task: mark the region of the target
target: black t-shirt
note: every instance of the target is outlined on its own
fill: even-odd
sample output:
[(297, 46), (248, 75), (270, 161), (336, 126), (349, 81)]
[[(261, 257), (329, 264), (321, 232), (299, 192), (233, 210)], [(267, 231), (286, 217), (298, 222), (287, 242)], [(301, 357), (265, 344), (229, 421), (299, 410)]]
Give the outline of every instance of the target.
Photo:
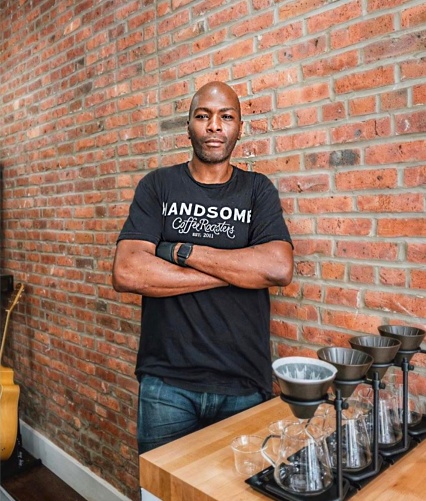
[[(245, 395), (259, 390), (271, 396), (272, 376), (269, 336), (270, 307), (268, 289), (246, 289), (230, 286), (164, 298), (142, 297), (141, 335), (135, 374), (146, 373), (164, 378), (165, 382), (195, 391), (234, 395)], [(237, 249), (277, 240), (292, 242), (283, 218), (277, 190), (265, 175), (243, 171), (235, 166), (230, 180), (222, 184), (202, 184), (194, 180), (190, 174), (188, 164), (184, 164), (158, 169), (146, 175), (138, 184), (128, 217), (118, 239), (147, 240), (157, 245), (160, 241), (185, 242), (225, 249)]]

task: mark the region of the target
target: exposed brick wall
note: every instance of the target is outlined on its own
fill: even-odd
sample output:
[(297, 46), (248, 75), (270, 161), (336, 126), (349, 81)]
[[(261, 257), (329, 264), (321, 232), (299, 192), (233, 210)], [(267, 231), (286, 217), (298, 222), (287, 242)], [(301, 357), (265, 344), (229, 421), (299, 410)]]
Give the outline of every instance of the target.
[[(377, 333), (379, 324), (392, 323), (426, 327), (426, 249), (425, 194), (426, 166), (426, 7), (423, 0), (240, 0), (98, 1), (80, 0), (1, 1), (1, 158), (3, 175), (1, 268), (27, 284), (25, 298), (14, 314), (5, 362), (14, 367), (21, 390), (21, 415), (24, 420), (131, 498), (137, 499), (138, 474), (135, 435), (137, 387), (133, 374), (139, 331), (139, 298), (113, 292), (110, 275), (115, 243), (136, 184), (147, 170), (188, 159), (189, 145), (184, 129), (190, 96), (202, 84), (215, 78), (231, 83), (241, 97), (246, 120), (244, 137), (237, 147), (235, 161), (241, 168), (267, 173), (279, 189), (296, 250), (296, 274), (289, 288), (272, 290), (272, 346), (274, 355), (313, 354), (321, 345), (346, 345), (350, 335)], [(413, 360), (425, 374), (426, 358), (417, 354)]]

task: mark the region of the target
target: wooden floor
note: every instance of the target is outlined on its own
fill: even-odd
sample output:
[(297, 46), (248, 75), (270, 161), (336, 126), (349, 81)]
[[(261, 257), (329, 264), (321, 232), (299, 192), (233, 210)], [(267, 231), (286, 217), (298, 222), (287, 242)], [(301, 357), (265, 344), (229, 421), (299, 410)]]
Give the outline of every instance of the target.
[(1, 476), (1, 486), (8, 494), (12, 498), (16, 501), (87, 501), (40, 462), (35, 460), (27, 452), (24, 457), (24, 466), (20, 468), (2, 461)]

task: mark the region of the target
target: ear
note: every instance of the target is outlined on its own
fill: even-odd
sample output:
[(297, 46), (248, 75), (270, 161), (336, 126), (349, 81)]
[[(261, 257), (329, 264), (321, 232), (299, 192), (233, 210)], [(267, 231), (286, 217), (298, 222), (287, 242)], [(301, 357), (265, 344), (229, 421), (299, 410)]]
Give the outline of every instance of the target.
[(187, 135), (190, 140), (191, 138), (191, 137), (189, 129), (189, 121), (187, 121)]
[(237, 139), (240, 140), (242, 136), (243, 133), (244, 123), (242, 120), (240, 123), (239, 129), (239, 133)]

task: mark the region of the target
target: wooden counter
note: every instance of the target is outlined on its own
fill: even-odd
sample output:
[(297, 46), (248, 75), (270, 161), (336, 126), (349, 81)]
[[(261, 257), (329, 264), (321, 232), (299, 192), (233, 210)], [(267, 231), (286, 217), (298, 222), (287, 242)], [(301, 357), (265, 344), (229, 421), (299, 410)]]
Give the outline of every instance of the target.
[[(244, 482), (245, 478), (236, 473), (230, 443), (235, 436), (246, 434), (257, 434), (264, 437), (268, 435), (268, 424), (291, 414), (289, 407), (279, 398), (275, 398), (258, 406), (144, 454), (140, 455), (140, 486), (164, 501), (267, 501), (269, 498), (254, 490)], [(392, 465), (350, 499), (356, 501), (426, 501), (426, 439), (408, 453), (394, 465)]]

